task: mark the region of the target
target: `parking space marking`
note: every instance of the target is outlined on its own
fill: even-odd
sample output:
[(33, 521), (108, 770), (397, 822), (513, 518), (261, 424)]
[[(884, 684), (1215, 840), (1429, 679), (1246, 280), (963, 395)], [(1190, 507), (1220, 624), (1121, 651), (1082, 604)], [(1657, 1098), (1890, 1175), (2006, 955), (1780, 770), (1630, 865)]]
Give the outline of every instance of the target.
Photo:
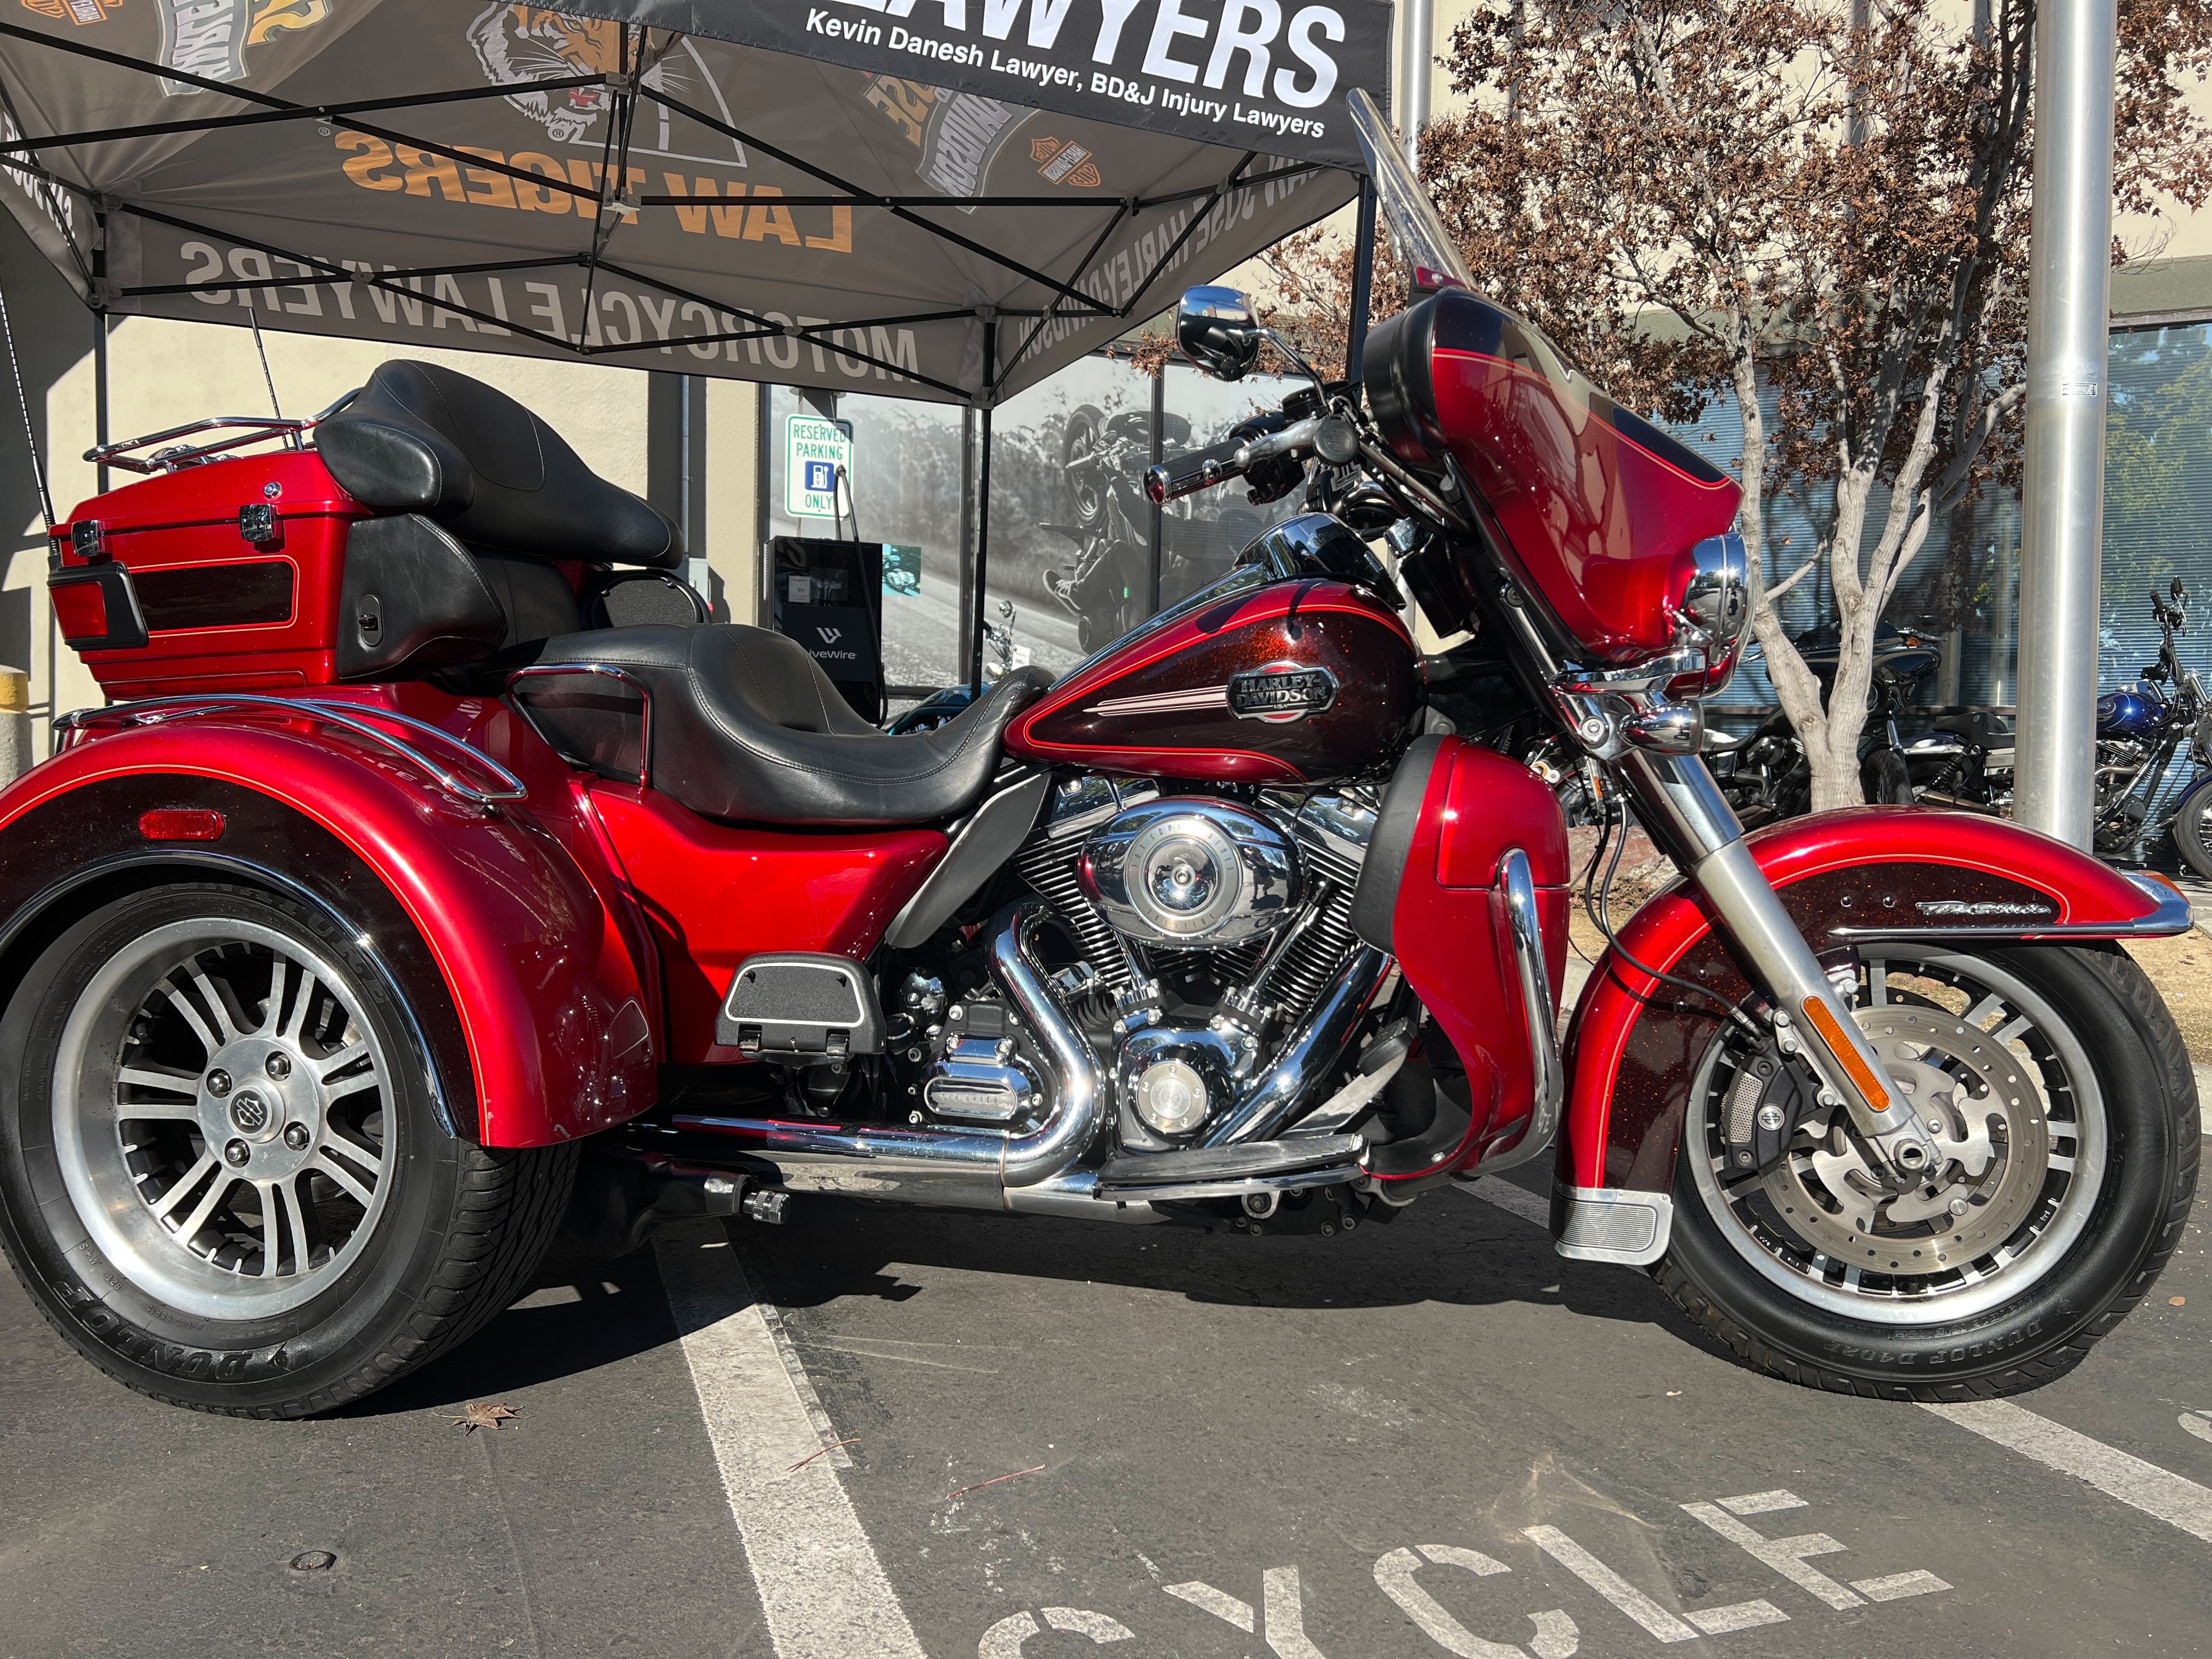
[(1547, 1525), (1524, 1528), (1524, 1534), (1660, 1642), (1669, 1644), (1787, 1621), (1788, 1615), (1762, 1599), (1675, 1616), (1560, 1530)]
[(2207, 1541), (2212, 1541), (2212, 1490), (2035, 1414), (2008, 1401), (1986, 1401), (1923, 1407), (2011, 1450), (2081, 1480), (2126, 1504)]
[(2187, 1432), (2201, 1439), (2212, 1441), (2212, 1412), (2198, 1410), (2184, 1413), (2178, 1419), (2180, 1426)]
[(1680, 1507), (1701, 1522), (1828, 1605), (1839, 1611), (1863, 1605), (1863, 1601), (1887, 1601), (1951, 1589), (1950, 1583), (1923, 1570), (1841, 1583), (1806, 1564), (1808, 1557), (1841, 1553), (1849, 1547), (1826, 1534), (1817, 1533), (1771, 1539), (1745, 1525), (1735, 1516), (1805, 1507), (1807, 1501), (1784, 1489), (1705, 1503), (1684, 1504)]
[(1498, 1176), (1486, 1176), (1469, 1183), (1455, 1183), (1458, 1189), (1543, 1228), (1548, 1235), (1551, 1227), (1549, 1202)]
[(657, 1261), (732, 1515), (778, 1659), (927, 1659), (922, 1648), (829, 1459), (815, 1459), (794, 1469), (791, 1461), (820, 1439), (763, 1311), (720, 1225), (704, 1220), (664, 1228), (654, 1242)]

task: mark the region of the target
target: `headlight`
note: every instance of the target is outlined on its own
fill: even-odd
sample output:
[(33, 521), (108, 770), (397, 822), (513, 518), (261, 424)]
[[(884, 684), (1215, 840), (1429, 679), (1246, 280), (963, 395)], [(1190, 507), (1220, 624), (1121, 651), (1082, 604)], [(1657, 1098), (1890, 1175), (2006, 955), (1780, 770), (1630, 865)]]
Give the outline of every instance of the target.
[(1667, 696), (1677, 699), (1709, 697), (1724, 690), (1739, 663), (1751, 616), (1746, 548), (1741, 535), (1730, 533), (1698, 542), (1686, 556), (1692, 569), (1676, 607), (1677, 650), (1702, 659), (1703, 666), (1677, 675), (1668, 683)]

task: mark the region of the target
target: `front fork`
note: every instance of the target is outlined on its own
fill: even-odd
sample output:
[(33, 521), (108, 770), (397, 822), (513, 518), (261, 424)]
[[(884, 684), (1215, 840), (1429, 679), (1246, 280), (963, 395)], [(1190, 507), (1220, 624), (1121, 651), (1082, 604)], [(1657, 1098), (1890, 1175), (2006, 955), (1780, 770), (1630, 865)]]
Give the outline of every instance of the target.
[(1742, 827), (1699, 756), (1628, 747), (1611, 762), (1617, 777), (1638, 802), (1640, 818), (1711, 902), (1725, 933), (1774, 1000), (1772, 1023), (1783, 1053), (1801, 1052), (1823, 1081), (1822, 1101), (1842, 1105), (1879, 1156), (1903, 1182), (1914, 1182), (1940, 1164), (1938, 1151), (1910, 1101), (1899, 1097), (1843, 997), (1790, 916), (1744, 842)]

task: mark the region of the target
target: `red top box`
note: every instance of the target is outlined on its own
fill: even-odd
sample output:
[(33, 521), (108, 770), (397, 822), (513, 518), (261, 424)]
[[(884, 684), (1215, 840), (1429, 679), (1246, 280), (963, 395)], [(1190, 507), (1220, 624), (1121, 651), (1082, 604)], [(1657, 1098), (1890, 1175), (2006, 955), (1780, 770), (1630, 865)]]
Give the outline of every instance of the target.
[(61, 631), (112, 699), (133, 698), (191, 690), (285, 691), (334, 683), (340, 590), (349, 527), (371, 513), (341, 489), (313, 451), (285, 451), (205, 461), (144, 478), (85, 501), (52, 532), (58, 557), (49, 583)]

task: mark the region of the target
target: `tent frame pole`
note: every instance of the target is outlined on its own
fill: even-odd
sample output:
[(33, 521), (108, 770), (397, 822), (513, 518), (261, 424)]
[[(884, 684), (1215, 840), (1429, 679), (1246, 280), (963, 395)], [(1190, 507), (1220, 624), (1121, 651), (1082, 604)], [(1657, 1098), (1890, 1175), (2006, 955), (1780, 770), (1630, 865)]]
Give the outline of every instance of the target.
[(1344, 379), (1353, 381), (1359, 380), (1370, 313), (1374, 257), (1376, 233), (1376, 195), (1372, 178), (1363, 178), (1358, 202), (1358, 226)]
[[(977, 528), (973, 580), (969, 678), (972, 698), (979, 702), (983, 694), (983, 670), (990, 517), (994, 404), (988, 396), (980, 407), (981, 463), (975, 520)], [(987, 388), (994, 384), (996, 372), (998, 318), (994, 307), (984, 307), (979, 313), (982, 329), (983, 381)]]

